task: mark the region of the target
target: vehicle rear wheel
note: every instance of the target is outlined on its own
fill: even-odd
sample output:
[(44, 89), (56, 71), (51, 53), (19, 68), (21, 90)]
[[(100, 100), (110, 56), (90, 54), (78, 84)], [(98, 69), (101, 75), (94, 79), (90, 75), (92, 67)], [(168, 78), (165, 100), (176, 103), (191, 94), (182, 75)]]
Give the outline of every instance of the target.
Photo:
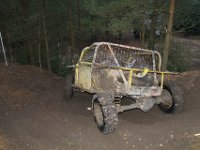
[(74, 79), (73, 74), (68, 74), (66, 78), (66, 83), (65, 94), (65, 98), (68, 99), (73, 97), (74, 92), (72, 84), (73, 84)]
[(162, 100), (162, 101), (159, 105), (160, 109), (165, 112), (167, 113), (178, 112), (182, 111), (184, 102), (183, 96), (182, 92), (180, 88), (175, 82), (176, 81), (170, 82), (169, 81), (164, 84), (164, 88), (161, 96)]
[(108, 134), (112, 132), (117, 128), (118, 120), (118, 114), (115, 107), (115, 104), (113, 103), (102, 105), (100, 104), (98, 100), (95, 100), (93, 103), (93, 108), (94, 118), (97, 125), (100, 131), (104, 134)]

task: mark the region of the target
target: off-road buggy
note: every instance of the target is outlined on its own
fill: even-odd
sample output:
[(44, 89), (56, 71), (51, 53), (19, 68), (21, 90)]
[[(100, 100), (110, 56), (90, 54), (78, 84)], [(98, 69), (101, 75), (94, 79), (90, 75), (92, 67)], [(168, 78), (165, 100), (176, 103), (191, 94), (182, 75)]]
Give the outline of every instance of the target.
[[(77, 89), (85, 92), (94, 93), (92, 101), (92, 108), (97, 125), (101, 132), (105, 134), (112, 132), (117, 127), (118, 121), (118, 113), (133, 109), (138, 108), (145, 112), (151, 109), (156, 104), (165, 112), (176, 112), (182, 110), (183, 101), (180, 89), (175, 85), (175, 81), (170, 82), (166, 76), (172, 75), (177, 73), (161, 71), (161, 55), (156, 51), (139, 48), (105, 42), (97, 42), (85, 48), (82, 52), (79, 60), (77, 64), (73, 66), (74, 70), (74, 83), (68, 83), (67, 86), (66, 96), (68, 97), (72, 96), (74, 89)], [(127, 105), (122, 104), (123, 96), (132, 99), (132, 103)], [(70, 78), (66, 81), (72, 81), (71, 76)]]

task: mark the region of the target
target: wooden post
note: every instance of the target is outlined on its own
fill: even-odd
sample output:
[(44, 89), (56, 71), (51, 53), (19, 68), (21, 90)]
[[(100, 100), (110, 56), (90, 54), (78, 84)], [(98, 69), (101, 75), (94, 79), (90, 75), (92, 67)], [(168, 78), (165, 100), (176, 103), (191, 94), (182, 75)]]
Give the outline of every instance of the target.
[(4, 54), (5, 65), (8, 66), (7, 59), (5, 51), (3, 42), (1, 32), (0, 33), (0, 37), (2, 46), (3, 56)]

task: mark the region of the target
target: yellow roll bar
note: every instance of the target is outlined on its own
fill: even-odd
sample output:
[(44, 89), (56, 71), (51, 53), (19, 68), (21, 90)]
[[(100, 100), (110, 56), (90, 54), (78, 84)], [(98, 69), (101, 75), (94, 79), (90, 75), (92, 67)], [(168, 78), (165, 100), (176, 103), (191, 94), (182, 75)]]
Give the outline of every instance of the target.
[[(159, 57), (160, 61), (159, 62), (159, 71), (154, 70), (150, 70), (147, 68), (141, 68), (143, 69), (137, 68), (130, 68), (118, 66), (117, 67), (113, 66), (109, 66), (97, 64), (94, 61), (94, 67), (103, 68), (117, 69), (125, 71), (130, 71), (129, 74), (128, 82), (128, 86), (131, 86), (133, 81), (131, 80), (133, 80), (132, 75), (133, 77), (133, 72), (141, 72), (141, 77), (143, 77), (147, 75), (149, 73), (154, 73), (161, 74), (161, 88), (163, 88), (164, 79), (164, 75), (167, 74), (177, 74), (179, 73), (170, 72), (166, 72), (160, 71), (161, 61), (161, 57), (159, 53), (157, 52), (152, 52), (154, 51), (138, 48), (127, 46), (125, 46), (117, 44), (102, 42), (97, 42), (98, 43), (94, 43), (92, 46), (94, 46), (94, 45), (98, 46), (100, 44), (109, 44), (118, 46), (123, 47), (133, 48), (139, 50), (150, 52), (157, 53)], [(84, 55), (89, 49), (91, 46), (90, 47), (88, 47), (84, 48), (81, 54), (79, 61), (80, 64), (84, 65), (88, 65), (92, 66), (92, 64), (93, 63), (89, 62), (82, 60), (82, 59)], [(79, 65), (78, 63), (75, 67), (76, 67), (76, 73), (78, 76), (78, 71)]]

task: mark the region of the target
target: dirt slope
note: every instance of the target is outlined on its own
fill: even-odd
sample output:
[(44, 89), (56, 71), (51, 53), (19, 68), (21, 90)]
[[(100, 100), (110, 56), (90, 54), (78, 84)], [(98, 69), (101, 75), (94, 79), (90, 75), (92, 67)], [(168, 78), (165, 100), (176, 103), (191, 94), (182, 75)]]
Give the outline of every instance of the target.
[(76, 93), (74, 98), (70, 100), (64, 100), (64, 90), (65, 80), (53, 74), (33, 66), (18, 66), (18, 65), (6, 67), (0, 63), (0, 149), (11, 150), (87, 150), (142, 150), (146, 149), (153, 150), (159, 149), (164, 150), (178, 150), (182, 149), (191, 150), (200, 150), (200, 140), (198, 134), (200, 131), (200, 80), (200, 71), (192, 71), (183, 73), (177, 77), (180, 84), (184, 92), (185, 104), (185, 108), (182, 113), (172, 115), (163, 113), (155, 106), (149, 113), (144, 113), (139, 110), (130, 111), (119, 115), (119, 124), (118, 128), (114, 133), (107, 135), (102, 135), (98, 130), (94, 122), (92, 113), (85, 109), (91, 104), (91, 99), (92, 95), (80, 93)]

